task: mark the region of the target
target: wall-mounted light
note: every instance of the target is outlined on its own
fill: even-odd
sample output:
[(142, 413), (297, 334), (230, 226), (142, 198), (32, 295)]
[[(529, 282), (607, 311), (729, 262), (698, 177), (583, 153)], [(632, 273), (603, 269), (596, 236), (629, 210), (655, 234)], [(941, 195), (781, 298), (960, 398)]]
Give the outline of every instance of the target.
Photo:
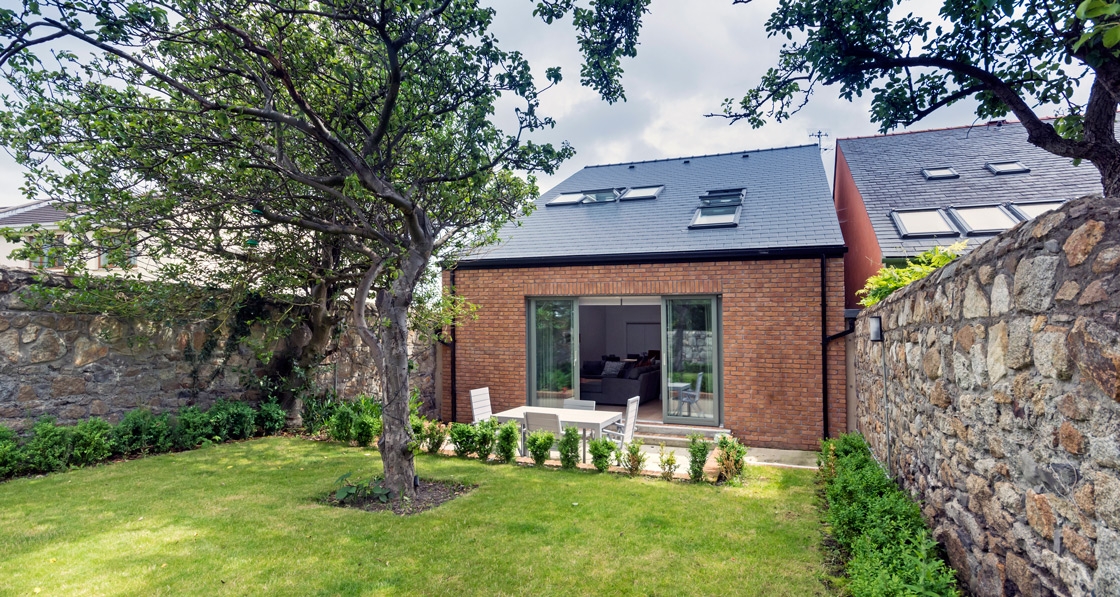
[(868, 318), (869, 324), (869, 334), (871, 342), (883, 342), (883, 337), (882, 322), (880, 316), (872, 316)]

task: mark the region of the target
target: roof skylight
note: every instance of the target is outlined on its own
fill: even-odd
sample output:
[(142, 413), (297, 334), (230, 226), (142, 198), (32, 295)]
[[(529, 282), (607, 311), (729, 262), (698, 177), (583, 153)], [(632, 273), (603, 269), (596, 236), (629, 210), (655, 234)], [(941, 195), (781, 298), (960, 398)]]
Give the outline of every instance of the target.
[(546, 205), (555, 205), (574, 204), (583, 201), (585, 194), (581, 192), (575, 193), (565, 193), (548, 202)]
[(916, 237), (957, 236), (958, 232), (942, 211), (937, 209), (892, 211), (891, 216), (902, 237)]
[(1029, 173), (1031, 170), (1019, 161), (1004, 161), (1000, 162), (990, 162), (985, 164), (985, 168), (994, 174), (999, 175), (1021, 173)]
[(701, 203), (705, 206), (734, 205), (741, 205), (745, 193), (745, 189), (739, 188), (734, 189), (728, 189), (708, 191), (707, 194), (700, 197)]
[(662, 185), (655, 186), (635, 187), (627, 189), (618, 199), (625, 201), (629, 200), (656, 199), (665, 187)]
[(598, 203), (613, 202), (618, 200), (619, 194), (616, 189), (599, 189), (601, 190), (587, 191), (586, 190), (584, 199), (581, 201), (584, 203)]
[(740, 210), (740, 206), (736, 205), (722, 205), (718, 206), (704, 206), (697, 209), (691, 222), (689, 228), (732, 227), (737, 226)]
[(961, 224), (967, 234), (972, 235), (997, 233), (1008, 229), (1018, 223), (1018, 219), (998, 205), (983, 206), (953, 207), (949, 209), (954, 218)]
[(1065, 202), (1059, 201), (1048, 201), (1044, 202), (1013, 203), (1009, 206), (1012, 211), (1025, 220), (1031, 220), (1049, 211), (1059, 208)]
[(921, 172), (924, 178), (927, 180), (954, 179), (959, 178), (959, 174), (952, 167), (935, 167), (933, 168), (924, 168)]

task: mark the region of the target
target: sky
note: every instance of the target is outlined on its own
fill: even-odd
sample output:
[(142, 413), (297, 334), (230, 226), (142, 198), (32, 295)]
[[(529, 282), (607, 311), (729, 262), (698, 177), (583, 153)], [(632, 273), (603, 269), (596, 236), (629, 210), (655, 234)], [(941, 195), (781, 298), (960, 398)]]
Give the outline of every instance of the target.
[[(556, 119), (557, 127), (533, 139), (542, 142), (571, 142), (577, 153), (552, 176), (537, 176), (542, 193), (584, 166), (810, 144), (818, 141), (809, 134), (823, 131), (822, 162), (831, 181), (836, 138), (877, 134), (879, 128), (869, 121), (869, 96), (850, 102), (837, 98), (837, 88), (819, 87), (806, 108), (789, 120), (754, 129), (744, 122), (732, 125), (724, 118), (705, 118), (705, 114), (719, 111), (723, 98), (741, 98), (776, 60), (782, 40), (766, 38), (764, 22), (777, 5), (777, 0), (756, 0), (748, 4), (733, 5), (731, 0), (654, 0), (643, 23), (637, 59), (624, 59), (624, 84), (628, 101), (608, 105), (595, 92), (579, 84), (580, 57), (570, 22), (547, 25), (532, 16), (533, 0), (483, 0), (498, 11), (492, 30), (503, 49), (518, 49), (527, 57), (539, 82), (546, 85), (545, 68), (560, 66), (565, 79), (541, 97), (541, 112)], [(0, 205), (21, 204), (22, 168), (8, 155), (0, 152)], [(961, 102), (914, 125), (911, 130), (969, 125), (976, 120), (972, 102)], [(906, 2), (906, 10), (934, 16), (941, 3), (928, 1)], [(514, 102), (501, 102), (495, 117), (498, 124), (510, 125)]]

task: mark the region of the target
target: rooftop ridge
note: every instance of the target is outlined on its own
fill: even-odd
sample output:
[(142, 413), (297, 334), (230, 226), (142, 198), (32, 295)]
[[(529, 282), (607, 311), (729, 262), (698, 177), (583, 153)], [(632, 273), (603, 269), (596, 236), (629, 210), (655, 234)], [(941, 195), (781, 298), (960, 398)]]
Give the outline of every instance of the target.
[(50, 199), (43, 199), (0, 209), (0, 222), (10, 217), (38, 209), (44, 207), (53, 205), (55, 203)]
[[(838, 138), (837, 142), (841, 141), (871, 139), (926, 133), (978, 128), (991, 126), (999, 122), (998, 126), (1009, 125), (1018, 125), (1022, 126), (1022, 122), (1015, 120), (991, 120), (986, 123), (980, 124), (961, 125), (918, 130), (903, 131), (880, 134), (858, 136)], [(1041, 117), (1040, 120), (1056, 120), (1058, 116), (1050, 116), (1048, 117)]]
[(616, 166), (645, 164), (674, 161), (736, 155), (748, 153), (758, 153), (762, 152), (804, 148), (811, 147), (817, 147), (816, 143), (800, 145), (766, 148), (743, 150), (720, 153), (655, 159), (602, 164), (586, 165), (583, 169), (610, 167)]

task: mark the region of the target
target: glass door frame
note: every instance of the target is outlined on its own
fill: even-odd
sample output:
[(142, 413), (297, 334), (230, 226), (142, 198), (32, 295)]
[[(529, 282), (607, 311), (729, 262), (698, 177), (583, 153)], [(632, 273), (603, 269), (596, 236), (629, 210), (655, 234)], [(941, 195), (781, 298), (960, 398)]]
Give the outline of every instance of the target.
[[(661, 375), (662, 423), (697, 426), (708, 426), (721, 427), (723, 420), (723, 388), (722, 365), (723, 354), (722, 345), (723, 332), (722, 321), (722, 295), (661, 295), (661, 325), (662, 359)], [(710, 300), (712, 305), (714, 341), (713, 346), (714, 353), (712, 366), (713, 416), (710, 420), (670, 415), (671, 399), (668, 386), (670, 373), (668, 326), (669, 321), (668, 304), (669, 300)]]
[(536, 305), (538, 301), (571, 301), (573, 305), (572, 314), (572, 390), (574, 399), (580, 399), (579, 374), (579, 297), (567, 296), (537, 296), (535, 297), (526, 297), (526, 362), (527, 368), (525, 405), (530, 406), (535, 406), (537, 379), (537, 345), (536, 322)]

